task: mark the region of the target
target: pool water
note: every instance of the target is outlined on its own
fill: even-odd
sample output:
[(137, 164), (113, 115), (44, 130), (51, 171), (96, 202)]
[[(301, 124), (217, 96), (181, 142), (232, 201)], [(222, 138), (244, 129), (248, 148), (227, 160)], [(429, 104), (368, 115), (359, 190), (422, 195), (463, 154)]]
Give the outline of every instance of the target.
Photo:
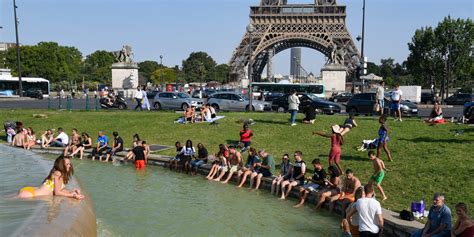
[(6, 146), (0, 144), (0, 232), (2, 236), (15, 236), (22, 227), (30, 220), (35, 219), (35, 212), (41, 208), (50, 204), (44, 200), (28, 200), (28, 201), (13, 199), (12, 198), (18, 190), (25, 186), (39, 186), (47, 175), (49, 171), (48, 167), (52, 167), (52, 162), (43, 160), (42, 157), (31, 152)]
[[(249, 191), (245, 189), (238, 189), (234, 186), (208, 181), (202, 176), (179, 174), (158, 166), (148, 166), (146, 171), (137, 172), (131, 164), (109, 164), (88, 160), (73, 160), (75, 175), (91, 196), (96, 212), (99, 236), (340, 236), (339, 218), (326, 212), (316, 213), (309, 207), (294, 209), (295, 200), (283, 201), (270, 195), (268, 191)], [(0, 145), (0, 218), (1, 236), (17, 236), (19, 230), (31, 227), (29, 220), (35, 219), (37, 210), (47, 208), (52, 215), (59, 210), (51, 210), (51, 200), (15, 200), (4, 197), (15, 193), (23, 186), (39, 186), (51, 168), (55, 156), (41, 156), (34, 153)]]
[(293, 208), (295, 201), (282, 201), (270, 195), (268, 191), (249, 191), (245, 189), (238, 189), (233, 185), (229, 185), (208, 181), (202, 176), (192, 176), (173, 172), (161, 167), (148, 166), (146, 172), (136, 171), (131, 164), (117, 164), (113, 165), (87, 160), (80, 161), (74, 160), (76, 174), (91, 195), (94, 203), (99, 228), (98, 232), (99, 236), (292, 236), (340, 236), (341, 232), (339, 228), (337, 217), (326, 213), (316, 213), (309, 207), (298, 209)]

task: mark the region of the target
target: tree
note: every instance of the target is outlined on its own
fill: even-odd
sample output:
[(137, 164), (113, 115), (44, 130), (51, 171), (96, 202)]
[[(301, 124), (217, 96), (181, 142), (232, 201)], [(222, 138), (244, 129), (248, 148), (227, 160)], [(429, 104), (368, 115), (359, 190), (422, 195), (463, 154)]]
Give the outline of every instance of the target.
[(210, 80), (215, 81), (222, 83), (226, 83), (228, 80), (230, 68), (229, 67), (227, 64), (220, 64), (213, 68), (210, 74), (211, 76)]
[(146, 61), (145, 61), (138, 63), (139, 69), (139, 73), (147, 80), (151, 80), (151, 77), (153, 73), (154, 72), (158, 69), (164, 67), (161, 65), (157, 63), (159, 62), (148, 60)]
[(427, 27), (416, 30), (411, 42), (408, 45), (411, 54), (408, 56), (406, 66), (409, 72), (414, 76), (414, 80), (425, 86), (429, 86), (433, 85), (440, 88), (442, 97), (449, 92), (446, 88), (453, 87), (472, 86), (474, 75), (474, 60), (470, 55), (472, 49), (470, 48), (474, 43), (474, 25), (471, 19), (457, 19), (455, 20), (448, 16), (442, 20), (434, 30), (432, 27)]
[(203, 52), (194, 52), (185, 60), (184, 60), (182, 64), (186, 79), (189, 82), (204, 82), (209, 80), (210, 73), (216, 65), (216, 63), (207, 53)]
[(98, 82), (104, 84), (111, 84), (111, 67), (115, 60), (114, 55), (110, 52), (102, 50), (98, 50), (93, 53), (87, 56), (84, 62), (84, 76), (87, 81), (91, 81)]
[(173, 68), (164, 67), (156, 70), (152, 73), (150, 80), (156, 85), (158, 85), (164, 83), (175, 83), (177, 79), (177, 73), (175, 69)]
[(376, 75), (380, 75), (380, 70), (379, 66), (372, 62), (368, 62), (367, 65), (367, 73), (370, 74), (372, 73)]
[[(36, 45), (30, 46), (21, 46), (21, 56), (22, 76), (29, 77), (42, 77), (47, 79), (54, 83), (61, 81), (66, 81), (71, 82), (79, 80), (82, 66), (82, 53), (74, 47), (61, 46), (54, 42), (41, 42)], [(16, 48), (9, 48), (6, 54), (5, 63), (7, 67), (12, 68), (13, 75), (17, 75), (17, 67)]]

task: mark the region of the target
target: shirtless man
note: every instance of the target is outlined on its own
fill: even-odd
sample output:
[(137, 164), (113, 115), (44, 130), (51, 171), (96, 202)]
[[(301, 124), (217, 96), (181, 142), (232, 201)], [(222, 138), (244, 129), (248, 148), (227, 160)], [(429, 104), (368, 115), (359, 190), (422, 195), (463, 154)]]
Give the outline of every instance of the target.
[[(233, 146), (229, 146), (229, 154), (230, 152), (229, 159), (226, 161), (228, 162), (229, 172), (227, 177), (225, 181), (221, 182), (224, 183), (228, 183), (228, 182), (232, 177), (233, 174), (237, 172), (240, 168), (241, 162), (241, 153), (237, 151), (235, 147)], [(216, 181), (218, 181), (223, 177), (224, 173), (225, 172), (222, 172)]]
[(332, 211), (334, 204), (335, 201), (339, 201), (342, 202), (342, 206), (343, 212), (344, 213), (347, 206), (351, 203), (355, 201), (355, 193), (357, 189), (361, 186), (361, 183), (358, 178), (354, 176), (353, 172), (351, 169), (347, 169), (346, 172), (346, 178), (343, 182), (342, 192), (341, 192), (339, 196), (335, 196), (331, 198), (330, 202), (331, 202), (329, 209)]
[(184, 113), (185, 123), (189, 122), (193, 123), (194, 122), (193, 117), (193, 113), (191, 109), (192, 108), (187, 108), (185, 112)]

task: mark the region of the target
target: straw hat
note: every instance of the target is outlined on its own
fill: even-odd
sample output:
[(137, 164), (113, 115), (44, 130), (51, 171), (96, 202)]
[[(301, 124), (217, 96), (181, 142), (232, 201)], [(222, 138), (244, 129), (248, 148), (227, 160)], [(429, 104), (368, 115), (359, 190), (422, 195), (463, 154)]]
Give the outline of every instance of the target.
[(333, 125), (332, 127), (332, 131), (335, 133), (340, 133), (340, 126), (338, 125)]

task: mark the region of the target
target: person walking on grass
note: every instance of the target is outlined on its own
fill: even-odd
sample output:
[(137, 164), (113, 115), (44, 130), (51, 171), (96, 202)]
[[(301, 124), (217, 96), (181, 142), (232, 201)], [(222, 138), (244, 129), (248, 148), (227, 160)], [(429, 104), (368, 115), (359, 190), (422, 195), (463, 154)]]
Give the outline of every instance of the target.
[(142, 111), (142, 106), (143, 94), (141, 90), (141, 88), (142, 87), (138, 86), (136, 91), (134, 93), (134, 99), (136, 100), (137, 104), (135, 108), (133, 109), (135, 110), (140, 109), (138, 110)]
[(381, 157), (381, 149), (383, 148), (387, 155), (389, 161), (393, 161), (391, 154), (388, 148), (388, 143), (389, 139), (388, 132), (388, 128), (386, 124), (386, 119), (385, 115), (381, 115), (383, 116), (380, 116), (379, 121), (380, 127), (378, 131), (378, 136), (379, 136), (377, 140), (377, 151), (376, 155), (377, 157)]
[(297, 95), (296, 90), (293, 89), (288, 97), (288, 109), (291, 115), (290, 120), (291, 127), (296, 125), (296, 116), (299, 109), (300, 100), (299, 99)]
[(371, 177), (369, 181), (369, 184), (375, 184), (377, 188), (380, 192), (382, 195), (382, 201), (386, 200), (387, 198), (381, 185), (381, 183), (385, 175), (385, 169), (386, 171), (385, 165), (383, 161), (377, 157), (373, 151), (368, 151), (368, 155), (371, 161), (372, 159), (374, 169), (374, 173)]
[(340, 133), (341, 129), (339, 125), (334, 125), (331, 127), (332, 133), (331, 135), (326, 134), (322, 132), (313, 132), (313, 135), (318, 135), (324, 137), (330, 138), (331, 140), (331, 149), (330, 151), (328, 160), (329, 166), (331, 166), (335, 163), (338, 169), (340, 174), (343, 174), (342, 167), (341, 169), (340, 163), (341, 149), (341, 145), (343, 145), (343, 137)]

